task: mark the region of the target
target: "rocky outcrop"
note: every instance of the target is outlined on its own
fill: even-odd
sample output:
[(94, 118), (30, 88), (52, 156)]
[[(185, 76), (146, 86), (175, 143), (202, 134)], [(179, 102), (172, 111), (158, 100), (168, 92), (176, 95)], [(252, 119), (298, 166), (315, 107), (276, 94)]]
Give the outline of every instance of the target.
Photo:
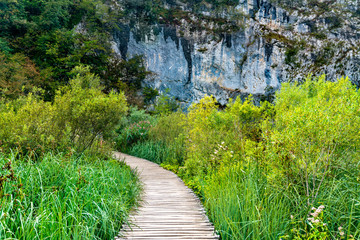
[[(114, 33), (114, 39), (113, 48), (116, 54), (126, 58), (136, 55), (143, 55), (147, 68), (155, 74), (152, 78), (147, 80), (146, 84), (160, 90), (170, 89), (169, 93), (181, 102), (188, 103), (199, 100), (206, 94), (212, 95), (222, 104), (226, 104), (229, 99), (240, 95), (244, 97), (252, 94), (258, 99), (265, 98), (281, 86), (281, 82), (288, 81), (301, 80), (310, 73), (319, 74), (326, 73), (329, 79), (335, 79), (343, 75), (348, 75), (354, 83), (360, 84), (360, 57), (359, 48), (360, 44), (359, 17), (353, 15), (359, 5), (343, 5), (352, 8), (351, 12), (337, 4), (338, 9), (333, 9), (327, 12), (316, 6), (312, 9), (301, 7), (291, 10), (275, 5), (267, 0), (240, 0), (237, 6), (215, 14), (208, 9), (203, 9), (201, 14), (196, 14), (182, 5), (183, 11), (187, 13), (186, 17), (177, 19), (177, 23), (171, 24), (164, 24), (158, 23), (150, 25), (145, 22), (127, 23), (121, 23), (119, 30)], [(219, 15), (227, 21), (225, 25), (218, 25), (218, 19)], [(195, 24), (199, 25), (194, 29)]]

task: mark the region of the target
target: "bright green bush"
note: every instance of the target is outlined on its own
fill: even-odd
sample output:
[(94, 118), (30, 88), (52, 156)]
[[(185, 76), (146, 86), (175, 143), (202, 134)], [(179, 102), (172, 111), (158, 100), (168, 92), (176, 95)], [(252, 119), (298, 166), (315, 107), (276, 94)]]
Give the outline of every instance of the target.
[(207, 96), (201, 100), (198, 104), (195, 104), (191, 107), (186, 119), (188, 130), (186, 145), (187, 147), (187, 155), (185, 165), (188, 174), (193, 175), (206, 174), (217, 168), (220, 164), (231, 164), (239, 160), (243, 159), (256, 152), (247, 152), (251, 148), (256, 149), (256, 146), (260, 140), (261, 132), (261, 121), (272, 113), (272, 106), (266, 102), (260, 106), (255, 106), (250, 98), (243, 102), (240, 98), (235, 101), (230, 103), (226, 110), (220, 112), (217, 108), (216, 101), (211, 97)]
[(46, 103), (38, 99), (31, 94), (29, 96), (23, 99), (9, 103), (2, 103), (0, 115), (0, 124), (2, 127), (0, 131), (1, 147), (2, 151), (8, 151), (11, 149), (17, 149), (21, 153), (34, 152), (39, 153), (44, 152), (45, 149), (53, 149), (60, 144), (66, 144), (69, 142), (64, 140), (64, 138), (55, 138), (55, 136), (51, 134), (54, 128), (53, 122), (54, 108), (50, 103)]
[(0, 239), (113, 239), (118, 233), (122, 224), (126, 221), (129, 209), (133, 206), (139, 191), (139, 186), (136, 178), (128, 167), (115, 160), (106, 161), (100, 159), (83, 156), (77, 157), (73, 156), (46, 154), (36, 162), (23, 158), (16, 161), (16, 153), (0, 156), (0, 166), (4, 168), (0, 169)]
[(103, 93), (100, 85), (100, 81), (99, 77), (91, 73), (89, 68), (80, 66), (75, 68), (73, 71), (76, 75), (70, 83), (69, 88), (64, 90), (62, 95), (59, 91), (55, 98), (54, 105), (56, 109), (57, 116), (56, 117), (59, 128), (62, 129), (70, 128), (70, 139), (80, 151), (82, 151), (90, 147), (98, 137), (106, 137), (109, 135), (125, 114), (127, 110), (127, 104), (123, 93), (119, 93), (111, 92), (107, 95)]
[(120, 121), (127, 111), (127, 106), (125, 98), (122, 93), (116, 93), (112, 92), (107, 95), (102, 92), (99, 83), (100, 81), (98, 77), (90, 73), (88, 67), (79, 67), (74, 70), (76, 74), (70, 85), (57, 93), (53, 104), (43, 101), (31, 94), (24, 98), (7, 102), (3, 101), (0, 105), (0, 123), (2, 127), (0, 130), (1, 147), (3, 151), (7, 151), (17, 148), (20, 153), (36, 152), (38, 154), (42, 153), (46, 150), (64, 150), (70, 147), (74, 148), (79, 151), (83, 151), (92, 147), (97, 140), (108, 139), (111, 134), (113, 129)]
[(348, 169), (355, 168), (359, 161), (358, 155), (345, 160), (341, 156), (347, 153), (354, 151), (358, 154), (358, 146), (360, 142), (360, 94), (348, 79), (343, 78), (335, 82), (325, 82), (325, 75), (317, 79), (308, 78), (302, 85), (290, 84), (284, 84), (281, 91), (277, 93), (275, 109), (276, 115), (273, 121), (264, 123), (264, 134), (267, 144), (267, 159), (269, 167), (268, 178), (276, 184), (280, 184), (285, 187), (296, 185), (298, 191), (304, 194), (309, 198), (309, 202), (314, 202), (325, 179), (341, 169)]

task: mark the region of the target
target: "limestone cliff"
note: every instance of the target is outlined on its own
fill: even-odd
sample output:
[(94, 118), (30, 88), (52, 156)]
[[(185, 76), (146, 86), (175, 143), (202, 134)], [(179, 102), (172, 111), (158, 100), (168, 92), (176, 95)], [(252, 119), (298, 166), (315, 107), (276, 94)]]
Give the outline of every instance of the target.
[[(235, 5), (219, 10), (206, 3), (196, 12), (186, 3), (179, 1), (164, 4), (165, 11), (172, 11), (173, 15), (169, 20), (161, 16), (153, 22), (132, 19), (119, 23), (119, 30), (115, 31), (113, 46), (115, 53), (125, 58), (143, 54), (147, 68), (156, 74), (145, 83), (159, 90), (170, 89), (170, 94), (182, 102), (189, 103), (199, 100), (204, 94), (213, 95), (221, 104), (225, 104), (230, 97), (253, 95), (259, 99), (272, 94), (285, 81), (301, 80), (310, 73), (319, 74), (326, 73), (329, 79), (335, 79), (343, 75), (349, 76), (354, 83), (360, 84), (360, 40), (359, 1), (317, 1), (312, 5), (308, 3), (297, 6), (290, 6), (268, 0), (241, 0)], [(175, 14), (171, 9), (176, 9)]]

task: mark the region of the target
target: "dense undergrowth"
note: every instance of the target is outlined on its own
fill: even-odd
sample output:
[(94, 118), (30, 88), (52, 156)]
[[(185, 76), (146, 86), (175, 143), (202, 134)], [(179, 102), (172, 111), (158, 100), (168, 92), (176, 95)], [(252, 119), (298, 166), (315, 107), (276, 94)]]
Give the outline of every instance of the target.
[(129, 209), (133, 204), (139, 190), (137, 180), (129, 168), (114, 160), (105, 161), (100, 158), (92, 157), (88, 155), (74, 156), (47, 153), (37, 163), (26, 157), (17, 159), (18, 153), (0, 155), (0, 165), (5, 167), (1, 170), (0, 189), (0, 239), (114, 239), (125, 220)]
[(111, 158), (112, 143), (111, 142), (113, 129), (118, 125), (128, 109), (124, 93), (112, 91), (107, 94), (104, 93), (98, 76), (90, 72), (89, 67), (80, 65), (71, 72), (72, 78), (69, 85), (57, 90), (53, 102), (45, 102), (37, 92), (42, 90), (34, 88), (25, 96), (12, 99), (0, 98), (0, 239), (113, 239), (118, 233), (138, 195), (140, 186), (136, 176), (127, 166)]
[[(216, 101), (211, 97), (205, 97), (198, 104), (193, 104), (187, 113), (176, 112), (162, 114), (156, 118), (134, 109), (127, 120), (130, 125), (124, 126), (118, 130), (117, 144), (128, 153), (154, 161), (175, 172), (200, 196), (217, 230), (223, 239), (360, 239), (360, 200), (359, 164), (360, 94), (348, 79), (341, 79), (336, 82), (326, 82), (324, 76), (316, 79), (309, 78), (303, 83), (285, 83), (277, 94), (274, 105), (265, 102), (256, 107), (250, 98), (243, 102), (239, 99), (232, 102), (223, 110), (219, 110)], [(149, 123), (142, 125), (140, 121)]]

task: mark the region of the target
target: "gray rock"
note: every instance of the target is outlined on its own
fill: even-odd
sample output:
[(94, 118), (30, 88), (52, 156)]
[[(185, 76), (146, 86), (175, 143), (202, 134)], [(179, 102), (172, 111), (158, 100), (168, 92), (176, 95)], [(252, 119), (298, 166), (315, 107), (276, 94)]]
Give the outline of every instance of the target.
[[(182, 26), (172, 26), (156, 25), (143, 27), (142, 22), (134, 26), (120, 25), (121, 31), (114, 32), (114, 41), (113, 48), (115, 53), (125, 58), (137, 55), (143, 55), (148, 70), (152, 71), (155, 75), (146, 81), (146, 85), (156, 88), (162, 91), (169, 88), (171, 96), (188, 105), (200, 99), (205, 95), (213, 95), (222, 104), (226, 104), (230, 98), (238, 96), (245, 97), (251, 94), (259, 99), (271, 93), (280, 88), (282, 82), (300, 80), (310, 73), (319, 74), (326, 73), (329, 79), (335, 79), (346, 74), (354, 83), (359, 84), (360, 80), (360, 59), (359, 48), (360, 44), (359, 19), (348, 17), (339, 29), (331, 29), (325, 18), (320, 18), (309, 12), (302, 14), (296, 11), (290, 12), (276, 6), (265, 0), (241, 0), (238, 6), (234, 9), (235, 13), (246, 14), (245, 21), (239, 20), (237, 24), (242, 25), (242, 29), (231, 33), (213, 34), (204, 30), (190, 31), (190, 25), (184, 20)], [(294, 56), (291, 56), (291, 49), (295, 49)], [(204, 15), (211, 15), (211, 12), (204, 12)], [(215, 27), (215, 22), (208, 25)]]

